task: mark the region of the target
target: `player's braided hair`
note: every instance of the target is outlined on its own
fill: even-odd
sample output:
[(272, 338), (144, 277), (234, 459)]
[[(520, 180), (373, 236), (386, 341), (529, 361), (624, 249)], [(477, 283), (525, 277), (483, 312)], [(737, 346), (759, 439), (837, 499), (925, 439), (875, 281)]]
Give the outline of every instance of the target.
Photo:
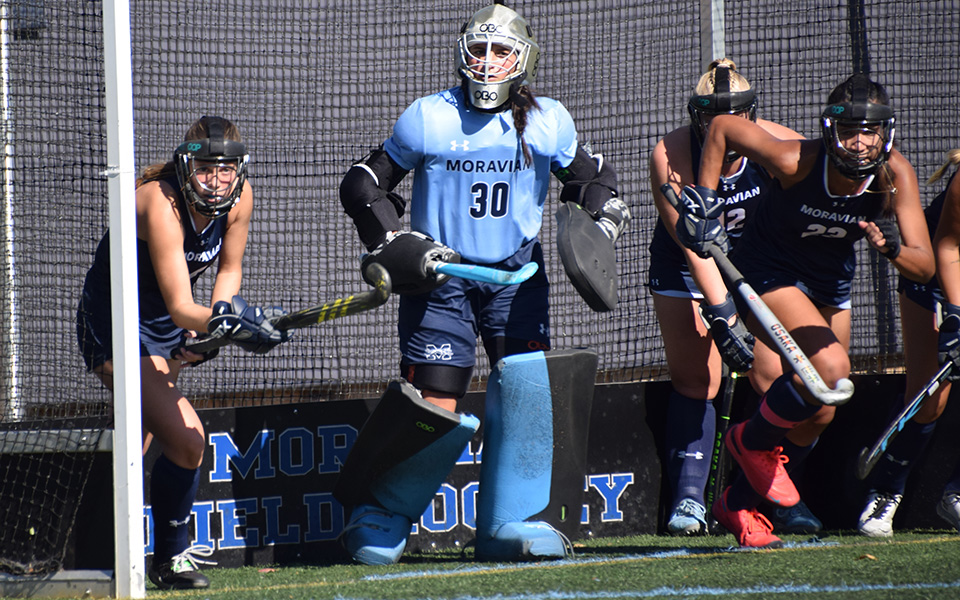
[(511, 95), (511, 110), (515, 126), (517, 130), (517, 135), (520, 142), (526, 166), (532, 165), (532, 155), (524, 138), (523, 135), (527, 122), (527, 116), (529, 111), (534, 108), (539, 110), (540, 107), (536, 100), (535, 96), (531, 89), (526, 85), (521, 85)]
[(723, 57), (712, 61), (708, 66), (706, 70), (701, 76), (695, 88), (694, 93), (698, 95), (708, 95), (716, 92), (716, 68), (727, 68), (729, 73), (730, 92), (744, 92), (750, 90), (752, 87), (749, 81), (737, 71), (737, 64), (731, 59)]

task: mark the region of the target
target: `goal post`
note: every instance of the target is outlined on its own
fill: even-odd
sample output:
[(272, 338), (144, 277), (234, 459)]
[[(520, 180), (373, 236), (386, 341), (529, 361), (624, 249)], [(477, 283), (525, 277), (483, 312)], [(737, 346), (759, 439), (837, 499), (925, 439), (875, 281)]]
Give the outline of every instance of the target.
[(143, 548), (143, 487), (140, 394), (136, 222), (132, 73), (129, 0), (105, 0), (103, 7), (106, 113), (108, 198), (109, 204), (111, 282), (114, 355), (114, 433), (113, 458), (116, 550), (114, 579), (116, 596), (122, 598), (145, 598), (145, 562)]

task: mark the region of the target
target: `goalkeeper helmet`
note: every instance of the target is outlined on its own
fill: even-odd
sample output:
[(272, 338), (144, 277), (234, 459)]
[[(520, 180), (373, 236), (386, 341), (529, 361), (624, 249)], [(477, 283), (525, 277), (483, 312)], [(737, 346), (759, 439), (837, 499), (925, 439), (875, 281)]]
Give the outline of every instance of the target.
[[(694, 133), (702, 147), (709, 121), (708, 117), (725, 114), (733, 115), (745, 113), (751, 121), (756, 121), (757, 96), (755, 92), (745, 78), (737, 74), (733, 87), (746, 88), (739, 91), (731, 91), (731, 73), (737, 69), (731, 60), (722, 59), (713, 63), (706, 74), (702, 76), (696, 91), (706, 93), (695, 93), (690, 97), (687, 107), (691, 120)], [(738, 154), (729, 150), (725, 157), (725, 162), (731, 162), (739, 158)], [(709, 77), (711, 70), (713, 74), (713, 82)]]
[[(201, 215), (214, 219), (225, 216), (238, 201), (246, 178), (249, 159), (245, 145), (241, 142), (235, 128), (229, 121), (220, 117), (203, 116), (191, 129), (185, 141), (175, 150), (173, 159), (181, 190), (188, 203)], [(228, 128), (233, 129), (235, 139), (227, 139), (224, 132)]]
[[(882, 86), (871, 81), (866, 75), (857, 74), (850, 77), (833, 91), (821, 116), (822, 139), (831, 162), (840, 173), (853, 180), (862, 180), (876, 173), (888, 159), (894, 143), (895, 125), (894, 111), (888, 104), (888, 97)], [(855, 136), (858, 140), (852, 146), (849, 141)]]
[(502, 110), (511, 96), (511, 91), (522, 85), (532, 84), (536, 77), (540, 51), (530, 27), (524, 19), (513, 10), (498, 3), (479, 10), (463, 25), (458, 42), (458, 54), (457, 71), (462, 80), (465, 95), (474, 107), (484, 110)]

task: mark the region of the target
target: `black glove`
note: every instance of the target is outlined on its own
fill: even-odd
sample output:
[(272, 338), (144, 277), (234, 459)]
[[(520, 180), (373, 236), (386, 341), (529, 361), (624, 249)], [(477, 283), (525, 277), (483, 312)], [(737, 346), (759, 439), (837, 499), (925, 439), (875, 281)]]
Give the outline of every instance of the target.
[(725, 255), (729, 249), (729, 243), (724, 226), (720, 219), (724, 211), (724, 201), (718, 198), (715, 190), (700, 186), (685, 186), (682, 191), (680, 218), (677, 223), (677, 237), (682, 244), (702, 258), (709, 258), (709, 248), (716, 245)]
[(947, 378), (950, 382), (960, 381), (960, 306), (944, 302), (939, 306), (940, 320), (938, 339), (938, 361), (941, 366), (949, 362), (953, 362), (954, 366)]
[[(205, 352), (198, 352), (202, 357), (199, 361), (184, 363), (191, 367), (196, 367), (206, 362), (215, 358), (219, 355), (220, 349), (219, 347)], [(185, 346), (186, 335), (185, 332), (181, 339), (181, 346), (173, 351), (171, 358), (176, 358), (179, 353), (184, 350), (195, 352)]]
[[(450, 276), (433, 273), (426, 268), (429, 261), (437, 261), (452, 263), (460, 263), (460, 255), (450, 248), (419, 232), (390, 232), (385, 241), (364, 258), (361, 264), (361, 271), (365, 279), (366, 267), (373, 261), (385, 267), (390, 275), (394, 293), (413, 295), (426, 293), (446, 283)], [(376, 282), (366, 281), (375, 286)]]
[(597, 224), (608, 238), (615, 243), (626, 227), (627, 224), (631, 218), (631, 214), (626, 204), (619, 197), (614, 197), (606, 202), (595, 217)]
[[(740, 373), (747, 371), (751, 368), (754, 357), (753, 349), (755, 344), (755, 338), (747, 329), (737, 314), (736, 306), (732, 298), (728, 293), (724, 302), (718, 305), (707, 305), (701, 304), (701, 313), (709, 328), (723, 360), (732, 371)], [(728, 323), (731, 317), (735, 318), (733, 324)]]
[(232, 304), (222, 301), (216, 302), (213, 307), (213, 315), (208, 323), (208, 332), (214, 335), (222, 335), (246, 351), (258, 354), (265, 354), (274, 347), (290, 338), (289, 332), (275, 329), (270, 321), (270, 317), (285, 314), (281, 308), (275, 307), (265, 310), (259, 307), (249, 306), (238, 294), (232, 297)]
[(883, 235), (884, 241), (884, 251), (878, 250), (883, 256), (890, 260), (894, 259), (899, 255), (901, 250), (900, 233), (896, 220), (887, 218), (883, 218), (873, 222), (880, 230)]

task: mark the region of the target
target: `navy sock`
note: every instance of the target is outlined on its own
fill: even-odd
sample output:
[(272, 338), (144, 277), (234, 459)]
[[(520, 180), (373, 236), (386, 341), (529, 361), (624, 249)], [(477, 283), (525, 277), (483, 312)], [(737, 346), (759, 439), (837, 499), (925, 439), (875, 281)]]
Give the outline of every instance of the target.
[(960, 465), (958, 465), (954, 472), (949, 481), (944, 488), (944, 494), (951, 493), (960, 493)]
[(762, 502), (763, 498), (752, 487), (741, 471), (738, 471), (733, 483), (726, 492), (727, 508), (731, 510), (743, 510), (754, 509)]
[(190, 546), (189, 524), (193, 502), (195, 498), (199, 482), (200, 469), (185, 469), (174, 464), (162, 453), (154, 464), (151, 475), (150, 498), (154, 523), (154, 564), (164, 563)]
[(792, 374), (788, 373), (775, 380), (764, 396), (759, 409), (747, 422), (742, 432), (742, 442), (744, 447), (751, 450), (771, 450), (777, 446), (782, 446), (783, 439), (787, 432), (802, 422), (816, 414), (820, 407), (808, 404), (792, 385)]
[[(911, 419), (890, 443), (874, 469), (869, 480), (871, 488), (889, 493), (902, 494), (905, 488), (906, 481), (915, 462), (920, 456), (932, 437), (935, 429), (936, 421), (922, 425)], [(903, 408), (902, 400), (894, 403), (889, 421), (896, 417)]]
[(716, 412), (712, 402), (700, 399), (692, 399), (673, 391), (669, 398), (665, 444), (667, 452), (667, 471), (674, 495), (674, 504), (685, 498), (691, 498), (704, 505), (704, 491), (709, 475), (710, 465), (716, 432)]
[[(788, 439), (784, 439), (781, 444), (783, 448), (783, 454), (789, 458), (789, 462), (786, 465), (786, 470), (792, 476), (800, 474), (805, 463), (805, 460), (816, 445), (818, 440), (807, 446), (799, 446), (795, 444)], [(791, 478), (796, 482), (796, 477)]]

